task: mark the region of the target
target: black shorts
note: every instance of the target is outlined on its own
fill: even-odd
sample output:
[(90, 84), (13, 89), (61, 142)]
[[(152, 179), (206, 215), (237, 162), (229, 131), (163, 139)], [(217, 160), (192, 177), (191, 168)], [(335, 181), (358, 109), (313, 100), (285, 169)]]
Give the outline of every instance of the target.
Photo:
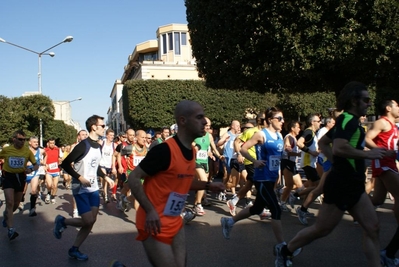
[(297, 170), (296, 163), (288, 159), (281, 159), (281, 170), (287, 169), (289, 171), (294, 175), (296, 175), (298, 173)]
[(24, 190), (25, 185), (26, 181), (26, 175), (23, 171), (23, 173), (16, 173), (18, 174), (6, 172), (3, 169), (2, 173), (2, 177), (3, 183), (2, 181), (3, 186), (3, 190), (6, 189), (12, 188), (16, 192), (23, 192)]
[(233, 168), (240, 173), (245, 170), (245, 167), (243, 163), (239, 163), (237, 159), (236, 158), (232, 158), (230, 162), (230, 168), (233, 169)]
[(306, 166), (302, 168), (304, 171), (307, 179), (313, 182), (316, 182), (320, 180), (320, 178), (317, 172), (316, 168), (310, 167), (311, 166)]
[(245, 168), (247, 172), (247, 178), (245, 178), (249, 181), (253, 182), (254, 172), (254, 165), (252, 164), (248, 164), (250, 165), (245, 165)]
[(206, 163), (196, 163), (196, 169), (204, 169), (205, 173), (209, 173), (209, 165)]
[(324, 197), (323, 201), (328, 204), (335, 204), (339, 209), (343, 211), (351, 209), (359, 200), (361, 196), (365, 191), (364, 181), (364, 177), (356, 178), (347, 174), (343, 174), (342, 171), (340, 172), (332, 170), (326, 178), (324, 185)]

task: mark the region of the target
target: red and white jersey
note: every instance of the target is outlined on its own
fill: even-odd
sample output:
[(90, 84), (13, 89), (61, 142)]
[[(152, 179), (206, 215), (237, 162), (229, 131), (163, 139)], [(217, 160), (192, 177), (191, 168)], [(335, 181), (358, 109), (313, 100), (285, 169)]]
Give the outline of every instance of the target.
[(58, 166), (59, 160), (59, 148), (57, 147), (53, 147), (55, 148), (45, 148), (45, 152), (47, 156), (46, 167), (47, 165), (47, 172), (50, 173), (55, 173), (60, 172), (59, 165)]
[[(390, 130), (386, 132), (380, 132), (373, 140), (375, 144), (379, 147), (385, 148), (389, 150), (393, 150), (398, 151), (398, 130), (396, 126), (390, 121), (385, 117), (381, 117), (381, 119), (385, 119), (391, 126)], [(394, 171), (398, 171), (396, 164), (396, 157), (385, 157), (381, 159), (377, 159), (372, 161), (372, 165), (373, 177), (377, 177), (384, 171), (390, 169)]]

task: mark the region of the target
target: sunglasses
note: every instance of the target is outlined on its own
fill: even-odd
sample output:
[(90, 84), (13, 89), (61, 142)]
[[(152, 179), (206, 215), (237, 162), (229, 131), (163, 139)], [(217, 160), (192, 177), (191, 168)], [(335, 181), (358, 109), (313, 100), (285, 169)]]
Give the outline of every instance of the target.
[(366, 104), (370, 104), (371, 102), (371, 98), (367, 97), (362, 97), (361, 100)]
[(277, 117), (273, 117), (273, 119), (277, 119), (279, 122), (284, 121), (284, 118), (281, 116), (275, 116)]
[(26, 138), (15, 138), (18, 140), (22, 142), (22, 141), (26, 141)]
[(105, 128), (106, 125), (102, 124), (104, 125), (95, 125), (97, 126), (101, 126), (99, 127)]

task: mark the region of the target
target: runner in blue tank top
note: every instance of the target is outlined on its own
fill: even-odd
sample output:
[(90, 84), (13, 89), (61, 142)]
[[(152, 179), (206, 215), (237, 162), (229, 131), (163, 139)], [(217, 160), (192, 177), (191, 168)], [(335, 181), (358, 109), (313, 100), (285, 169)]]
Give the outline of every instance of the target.
[[(279, 176), (280, 164), (281, 157), (283, 150), (283, 139), (280, 133), (284, 120), (282, 112), (276, 108), (268, 108), (265, 113), (268, 126), (264, 129), (254, 134), (252, 138), (243, 145), (240, 152), (243, 156), (254, 164), (255, 173), (253, 178), (257, 193), (254, 205), (240, 211), (237, 215), (231, 218), (221, 217), (221, 223), (224, 237), (229, 240), (231, 230), (234, 224), (238, 221), (260, 213), (267, 206), (270, 210), (272, 215), (272, 219), (271, 223), (274, 234), (279, 245), (285, 244), (283, 236), (281, 221), (281, 209), (276, 195), (274, 191), (274, 185)], [(256, 145), (257, 159), (251, 156), (247, 150)], [(300, 249), (294, 253), (299, 254)]]

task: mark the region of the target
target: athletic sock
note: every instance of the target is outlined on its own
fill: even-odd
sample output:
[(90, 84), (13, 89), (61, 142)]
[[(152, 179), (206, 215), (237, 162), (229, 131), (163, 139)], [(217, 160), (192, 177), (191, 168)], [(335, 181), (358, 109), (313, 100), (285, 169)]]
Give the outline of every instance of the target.
[(33, 208), (35, 208), (37, 197), (37, 195), (31, 195), (30, 198), (31, 208), (30, 206), (31, 210)]

